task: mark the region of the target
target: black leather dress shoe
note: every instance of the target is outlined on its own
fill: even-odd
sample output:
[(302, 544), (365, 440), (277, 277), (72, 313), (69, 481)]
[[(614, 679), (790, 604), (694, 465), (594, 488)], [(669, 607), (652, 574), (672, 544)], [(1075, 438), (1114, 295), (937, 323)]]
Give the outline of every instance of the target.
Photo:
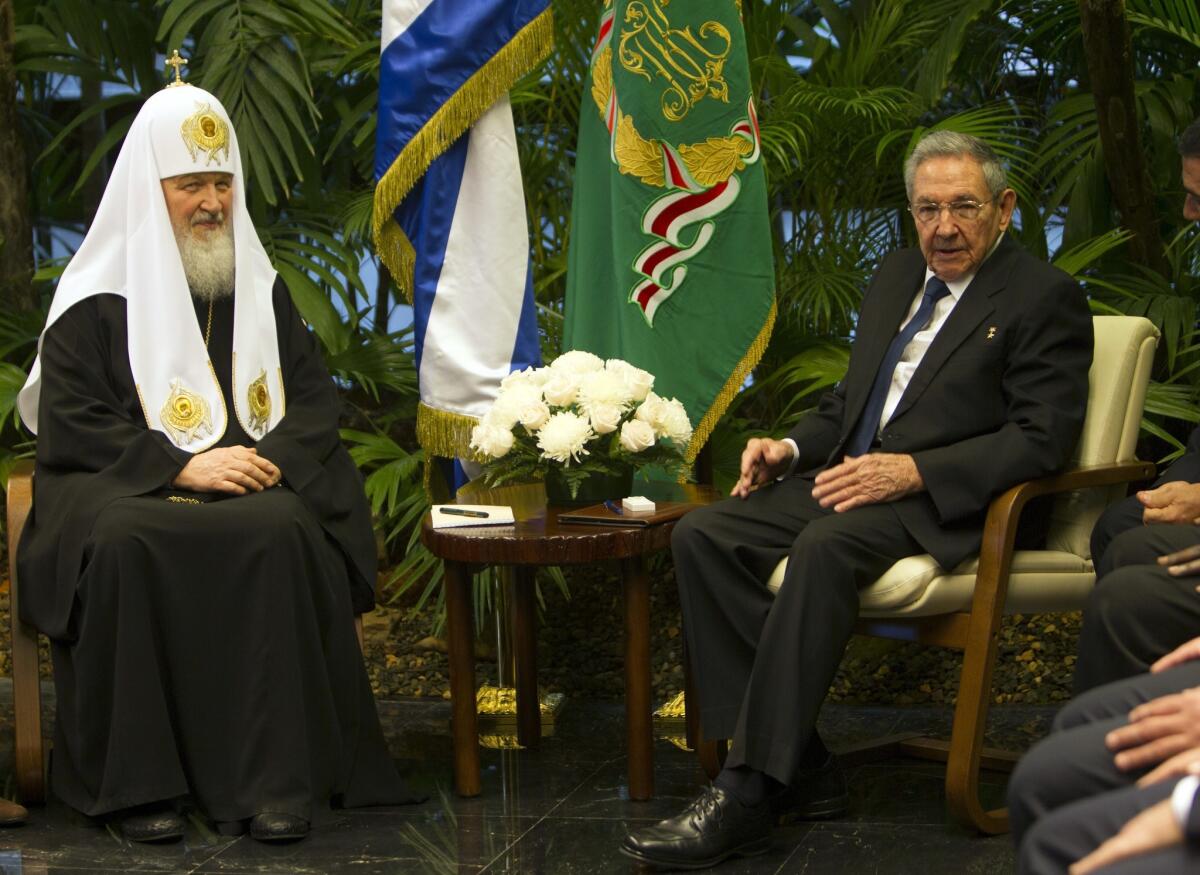
[(629, 834), (622, 843), (622, 853), (641, 862), (656, 866), (680, 869), (700, 869), (713, 866), (732, 856), (761, 854), (769, 848), (772, 821), (769, 804), (764, 802), (754, 806), (745, 806), (736, 797), (719, 787), (710, 784), (681, 814)]
[(822, 767), (797, 772), (790, 785), (771, 797), (770, 804), (776, 823), (783, 825), (804, 820), (830, 819), (844, 815), (849, 809), (848, 787), (844, 771), (832, 754)]
[(256, 815), (250, 822), (249, 832), (253, 839), (264, 842), (284, 842), (295, 841), (303, 838), (309, 833), (309, 822), (302, 818), (289, 814), (274, 812), (263, 812)]
[(130, 841), (145, 843), (156, 843), (176, 841), (183, 837), (185, 826), (183, 818), (171, 808), (166, 807), (144, 809), (140, 808), (125, 815), (120, 819), (119, 830), (122, 836)]

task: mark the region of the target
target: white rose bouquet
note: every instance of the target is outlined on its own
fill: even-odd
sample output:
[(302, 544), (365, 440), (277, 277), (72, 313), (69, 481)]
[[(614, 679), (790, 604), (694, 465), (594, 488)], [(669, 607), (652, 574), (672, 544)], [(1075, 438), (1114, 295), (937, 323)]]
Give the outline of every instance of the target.
[(653, 464), (677, 473), (684, 463), (683, 453), (693, 433), (684, 405), (677, 400), (663, 398), (652, 392), (654, 376), (620, 359), (605, 360), (581, 350), (563, 353), (547, 367), (514, 372), (503, 379), (498, 397), (473, 431), (470, 446), (484, 466), (484, 480), (490, 487), (509, 482), (546, 481), (548, 494), (564, 487), (572, 500), (580, 495), (580, 486), (591, 478), (629, 479), (634, 469)]

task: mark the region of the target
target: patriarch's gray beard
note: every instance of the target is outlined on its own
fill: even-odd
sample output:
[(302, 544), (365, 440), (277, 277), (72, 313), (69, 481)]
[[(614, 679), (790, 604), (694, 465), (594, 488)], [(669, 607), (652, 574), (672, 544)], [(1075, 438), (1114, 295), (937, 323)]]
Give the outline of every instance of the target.
[(188, 228), (184, 233), (176, 235), (185, 275), (192, 295), (204, 301), (214, 301), (229, 297), (233, 294), (235, 275), (235, 252), (231, 226), (226, 222), (200, 240)]

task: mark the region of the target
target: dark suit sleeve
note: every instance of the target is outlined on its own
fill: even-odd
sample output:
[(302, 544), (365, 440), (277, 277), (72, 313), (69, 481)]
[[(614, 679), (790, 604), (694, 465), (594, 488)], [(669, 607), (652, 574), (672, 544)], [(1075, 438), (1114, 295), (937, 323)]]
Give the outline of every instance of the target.
[(844, 384), (840, 382), (835, 388), (822, 396), (815, 410), (806, 413), (787, 435), (796, 443), (798, 455), (793, 471), (804, 472), (823, 465), (838, 443), (845, 405)]
[(999, 429), (936, 448), (915, 452), (913, 457), (942, 523), (976, 515), (993, 497), (1016, 483), (1050, 474), (1066, 465), (1074, 449), (1085, 417), (1094, 334), (1086, 299), (1078, 284), (1062, 273), (1038, 271), (1015, 280), (1031, 283), (1023, 291), (1025, 301), (1020, 320), (1010, 339), (1000, 384), (1007, 409), (1007, 422)]

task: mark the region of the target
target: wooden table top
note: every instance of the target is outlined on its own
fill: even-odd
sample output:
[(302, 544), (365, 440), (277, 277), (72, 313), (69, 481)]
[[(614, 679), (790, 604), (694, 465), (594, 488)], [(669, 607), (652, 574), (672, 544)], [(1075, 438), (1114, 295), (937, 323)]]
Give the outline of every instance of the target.
[[(573, 508), (547, 506), (543, 484), (507, 485), (491, 489), (468, 485), (459, 491), (456, 504), (491, 504), (512, 506), (516, 522), (512, 525), (432, 529), (430, 513), (423, 519), (421, 537), (423, 543), (438, 557), (455, 561), (492, 564), (561, 565), (634, 557), (669, 547), (674, 521), (642, 527), (560, 524), (556, 516)], [(632, 491), (656, 501), (692, 501), (701, 505), (713, 503), (722, 497), (710, 486), (636, 481)]]

